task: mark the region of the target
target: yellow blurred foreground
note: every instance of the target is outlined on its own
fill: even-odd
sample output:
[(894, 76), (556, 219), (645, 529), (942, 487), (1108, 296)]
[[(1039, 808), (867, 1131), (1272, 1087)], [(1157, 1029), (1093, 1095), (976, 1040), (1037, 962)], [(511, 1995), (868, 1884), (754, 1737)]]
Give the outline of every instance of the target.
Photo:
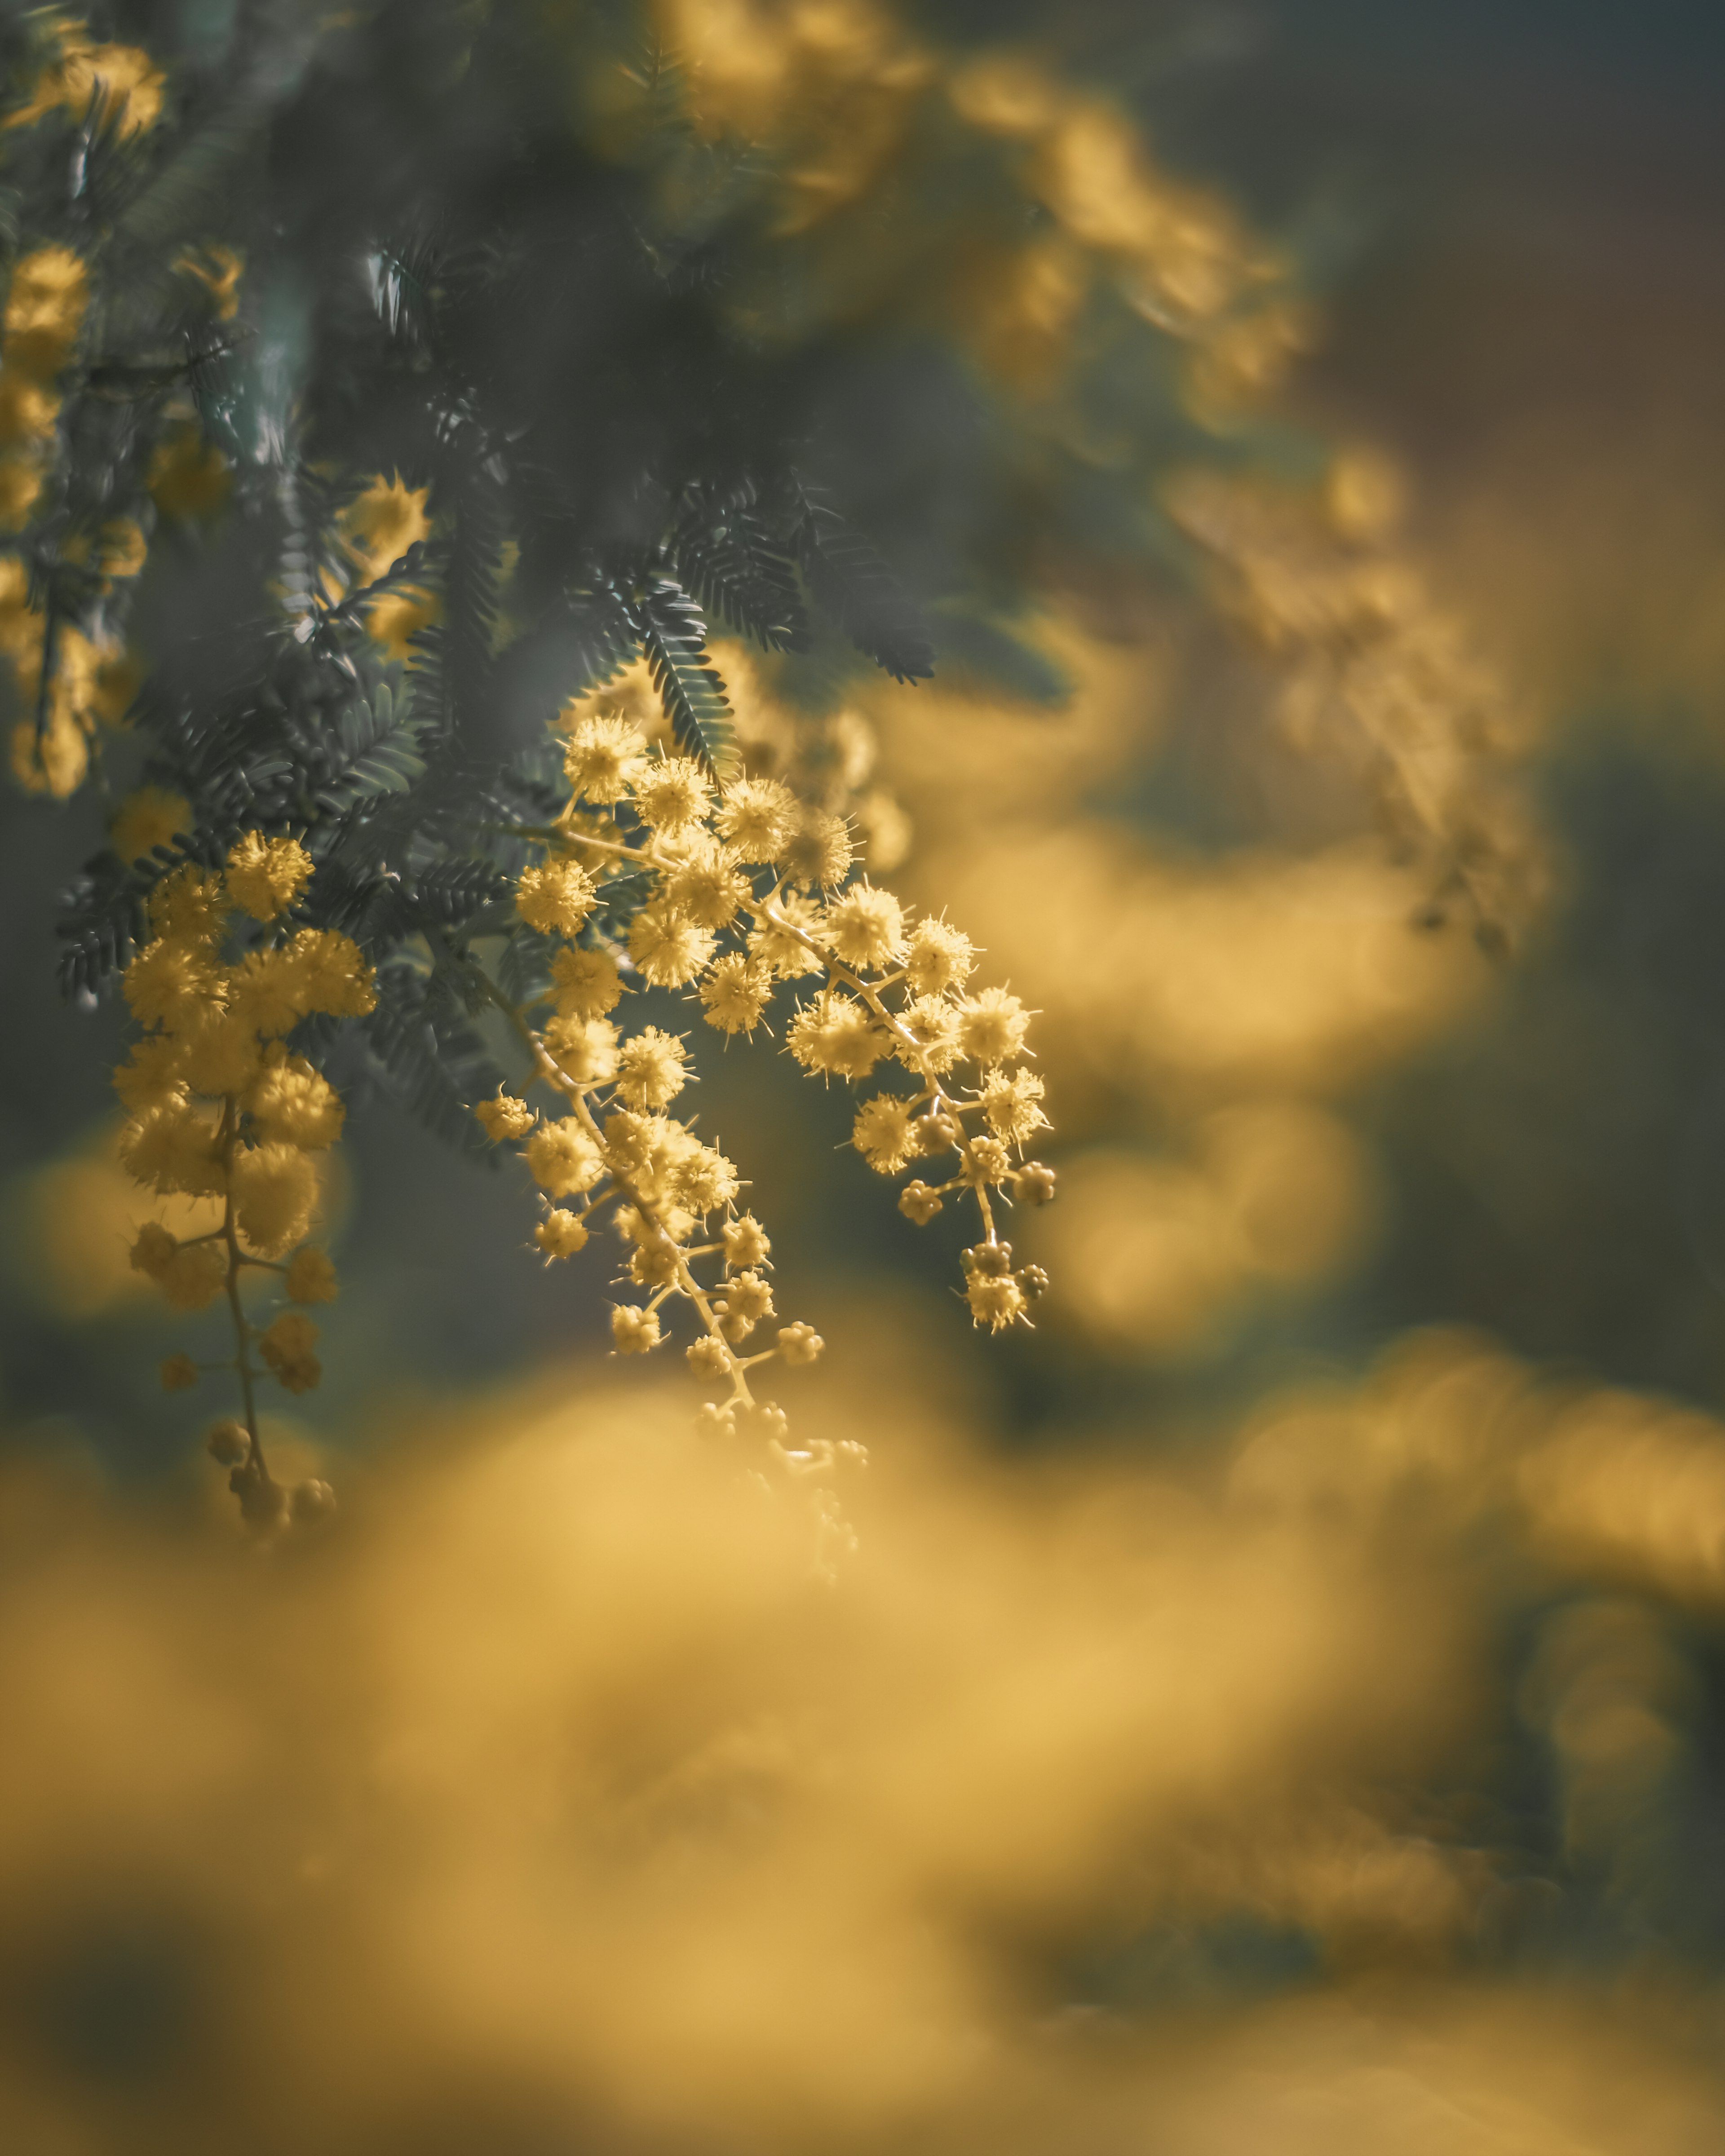
[[(1667, 1951), (1558, 1959), (1550, 1914), (1584, 1872), (1608, 1908), (1656, 1893), (1661, 1808), (1682, 1777), (1690, 1640), (1725, 1601), (1725, 1433), (1655, 1402), (1548, 1387), (1476, 1341), (1436, 1335), (1411, 1341), (1371, 1379), (1269, 1402), (1231, 1447), (1181, 1476), (1118, 1462), (989, 1462), (900, 1397), (805, 1403), (798, 1428), (874, 1445), (841, 1493), (858, 1538), (832, 1585), (817, 1575), (819, 1502), (687, 1430), (688, 1399), (569, 1371), (343, 1472), (345, 1514), (324, 1537), (262, 1549), (182, 1515), (126, 1510), (92, 1488), (13, 1471), (0, 1501), (0, 2147), (23, 2156), (628, 2149), (1125, 2150), (1189, 2156), (1693, 2156), (1725, 2147), (1717, 1997)], [(1536, 1863), (1471, 1791), (1519, 1743), (1557, 1787), (1563, 1845)]]

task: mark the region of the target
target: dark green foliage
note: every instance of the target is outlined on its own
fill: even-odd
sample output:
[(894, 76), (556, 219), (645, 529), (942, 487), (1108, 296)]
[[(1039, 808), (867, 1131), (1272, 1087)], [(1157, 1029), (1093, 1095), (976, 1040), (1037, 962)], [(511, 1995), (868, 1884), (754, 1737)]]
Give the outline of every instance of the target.
[(806, 617), (789, 552), (775, 540), (756, 508), (752, 490), (745, 485), (717, 500), (697, 489), (670, 538), (668, 552), (685, 586), (706, 610), (771, 651), (804, 650), (809, 643)]
[[(520, 1000), (544, 992), (548, 950), (513, 914), (511, 883), (563, 798), (550, 716), (644, 658), (678, 747), (718, 778), (739, 767), (726, 690), (709, 650), (709, 623), (751, 640), (779, 667), (833, 675), (836, 641), (813, 657), (818, 614), (901, 681), (928, 675), (933, 650), (921, 615), (878, 552), (816, 483), (832, 354), (770, 352), (734, 325), (728, 295), (737, 263), (770, 252), (752, 146), (705, 141), (689, 126), (676, 59), (610, 12), (581, 33), (640, 103), (629, 157), (596, 150), (567, 95), (571, 29), (531, 7), (400, 0), (346, 19), (279, 0), (177, 51), (172, 23), (96, 24), (97, 33), (142, 35), (170, 74), (160, 123), (128, 134), (107, 100), (1, 137), (0, 231), (8, 254), (54, 242), (76, 248), (91, 279), (83, 341), (65, 371), (59, 460), (20, 546), (51, 629), (41, 706), (53, 694), (55, 641), (70, 627), (99, 641), (129, 632), (149, 664), (111, 783), (158, 787), (190, 803), (189, 833), (137, 863), (97, 852), (65, 897), (61, 977), (68, 993), (97, 993), (146, 937), (154, 886), (188, 861), (214, 867), (247, 829), (298, 837), (317, 865), (291, 919), (255, 937), (330, 927), (355, 937), (379, 973), (357, 1074), (466, 1147), (475, 1086), (495, 1079), (451, 985), (469, 937), (502, 937), (501, 978)], [(189, 437), (227, 460), (228, 502), (215, 521), (183, 520), (151, 498), (163, 457)], [(357, 498), (380, 474), (424, 494), (429, 529), (381, 570), (353, 521)], [(151, 539), (150, 565), (134, 590), (95, 572), (91, 536), (116, 516), (134, 517)], [(434, 612), (401, 663), (367, 635), (371, 609), (403, 594)], [(644, 894), (638, 877), (605, 887), (591, 932), (623, 938)], [(188, 265), (225, 247), (244, 259), (237, 314)], [(7, 30), (25, 80), (49, 26), (28, 18)], [(312, 1022), (295, 1043), (318, 1059), (339, 1055), (340, 1028)]]
[(307, 792), (316, 818), (340, 816), (386, 793), (407, 793), (426, 770), (418, 741), (425, 722), (415, 711), (411, 696), (398, 701), (387, 681), (378, 683), (369, 702), (360, 697), (341, 711), (332, 727), (311, 736), (297, 773)]
[(794, 531), (797, 559), (814, 598), (831, 612), (856, 647), (896, 679), (905, 682), (932, 676), (934, 652), (925, 624), (874, 547), (827, 502), (812, 493), (804, 495), (803, 512)]
[(485, 1157), (486, 1138), (471, 1112), (474, 1101), (495, 1091), (504, 1078), (450, 993), (410, 963), (384, 966), (377, 975), (377, 1008), (357, 1024), (363, 1046), (347, 1051), (359, 1091), (379, 1091), (459, 1152)]

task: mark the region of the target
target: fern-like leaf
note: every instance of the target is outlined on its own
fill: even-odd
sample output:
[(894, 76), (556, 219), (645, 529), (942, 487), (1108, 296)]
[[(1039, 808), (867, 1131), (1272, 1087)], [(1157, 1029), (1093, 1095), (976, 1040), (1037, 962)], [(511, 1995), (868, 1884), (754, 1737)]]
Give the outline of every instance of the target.
[(774, 541), (752, 506), (753, 489), (743, 486), (717, 503), (700, 497), (686, 510), (673, 533), (669, 550), (681, 581), (710, 614), (719, 614), (732, 627), (772, 651), (801, 650), (808, 647), (808, 628), (791, 559)]
[(409, 701), (396, 701), (387, 682), (378, 685), (369, 704), (362, 698), (342, 711), (312, 779), (311, 799), (326, 814), (337, 816), (384, 793), (406, 793), (427, 768), (419, 746), (419, 723)]
[(651, 672), (677, 745), (716, 778), (722, 781), (734, 771), (739, 757), (723, 683), (705, 657), (706, 626), (696, 603), (674, 580), (660, 578), (638, 603), (637, 614)]

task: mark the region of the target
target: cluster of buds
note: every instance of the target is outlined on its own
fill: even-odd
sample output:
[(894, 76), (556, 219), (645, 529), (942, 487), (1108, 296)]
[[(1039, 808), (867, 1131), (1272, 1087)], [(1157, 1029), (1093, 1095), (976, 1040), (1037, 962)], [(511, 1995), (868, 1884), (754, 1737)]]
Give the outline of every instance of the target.
[[(183, 1196), (219, 1204), (220, 1223), (196, 1235), (177, 1236), (159, 1220), (145, 1221), (131, 1250), (131, 1265), (158, 1284), (173, 1309), (196, 1312), (223, 1298), (234, 1327), (234, 1352), (218, 1366), (238, 1375), (244, 1420), (219, 1423), (209, 1440), (249, 1523), (267, 1527), (322, 1517), (332, 1502), (322, 1483), (285, 1489), (270, 1476), (259, 1435), (255, 1392), (266, 1374), (295, 1395), (320, 1382), (316, 1327), (303, 1306), (328, 1302), (336, 1293), (336, 1271), (326, 1252), (306, 1241), (319, 1194), (315, 1157), (338, 1140), (346, 1112), (332, 1086), (305, 1059), (289, 1054), (285, 1038), (308, 1014), (362, 1015), (375, 1002), (371, 972), (348, 937), (284, 921), (312, 874), (311, 859), (295, 839), (250, 831), (233, 845), (223, 872), (187, 864), (157, 884), (148, 906), (153, 936), (131, 960), (122, 985), (132, 1014), (146, 1029), (114, 1080), (130, 1117), (121, 1136), (120, 1159), (136, 1180), (160, 1197)], [(264, 1325), (253, 1322), (241, 1291), (249, 1280), (273, 1278), (289, 1304)], [(162, 1382), (171, 1391), (195, 1386), (206, 1368), (182, 1352), (163, 1363)]]
[(533, 1076), (560, 1097), (555, 1117), (504, 1091), (475, 1111), (492, 1139), (519, 1145), (547, 1206), (535, 1238), (550, 1263), (582, 1250), (604, 1208), (628, 1250), (625, 1281), (641, 1293), (612, 1312), (616, 1351), (646, 1354), (665, 1340), (669, 1305), (686, 1303), (700, 1329), (685, 1357), (697, 1376), (723, 1390), (704, 1418), (712, 1426), (756, 1429), (783, 1451), (782, 1414), (755, 1396), (749, 1373), (764, 1362), (813, 1363), (823, 1342), (806, 1323), (784, 1323), (757, 1347), (775, 1318), (767, 1234), (752, 1215), (737, 1213), (738, 1171), (670, 1111), (691, 1077), (685, 1039), (653, 1024), (624, 1034), (614, 1019), (629, 977), (643, 986), (690, 993), (708, 1025), (726, 1036), (754, 1033), (781, 984), (799, 992), (785, 1030), (788, 1050), (810, 1073), (860, 1081), (886, 1064), (909, 1075), (911, 1089), (877, 1091), (858, 1107), (853, 1144), (883, 1174), (922, 1165), (901, 1200), (909, 1218), (926, 1222), (961, 1194), (978, 1207), (984, 1238), (966, 1258), (966, 1295), (974, 1322), (996, 1329), (1028, 1322), (1027, 1305), (1043, 1283), (1034, 1267), (1014, 1273), (994, 1217), (1000, 1198), (1042, 1204), (1054, 1194), (1052, 1171), (1022, 1157), (1026, 1142), (1045, 1126), (1042, 1080), (1024, 1065), (1029, 1013), (1004, 988), (971, 988), (977, 954), (968, 937), (942, 918), (911, 921), (894, 894), (854, 875), (850, 826), (767, 775), (714, 779), (693, 757), (653, 751), (624, 712), (603, 705), (566, 715), (568, 803), (555, 823), (516, 829), (535, 852), (516, 883), (520, 917), (554, 944), (544, 992), (517, 1004), (491, 988), (532, 1056)]
[(1028, 1304), (1040, 1296), (1048, 1287), (1048, 1276), (1040, 1266), (1027, 1265), (1014, 1270), (1010, 1245), (999, 1240), (988, 1240), (962, 1252), (967, 1297), (975, 1322), (987, 1322), (996, 1330), (1023, 1318)]

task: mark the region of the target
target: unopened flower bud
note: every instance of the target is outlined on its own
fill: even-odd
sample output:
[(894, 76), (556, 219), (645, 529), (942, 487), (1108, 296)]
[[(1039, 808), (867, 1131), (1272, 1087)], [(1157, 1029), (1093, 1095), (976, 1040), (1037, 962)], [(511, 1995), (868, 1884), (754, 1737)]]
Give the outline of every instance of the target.
[(661, 1332), (658, 1313), (633, 1305), (614, 1306), (611, 1319), (614, 1350), (622, 1354), (648, 1353), (660, 1342)]
[(916, 1119), (911, 1127), (911, 1137), (915, 1150), (922, 1156), (932, 1156), (950, 1149), (957, 1143), (960, 1134), (957, 1125), (952, 1118), (943, 1113), (931, 1112)]
[(250, 1449), (249, 1435), (244, 1425), (234, 1419), (228, 1418), (217, 1422), (209, 1432), (206, 1442), (207, 1449), (213, 1459), (223, 1466), (234, 1467), (246, 1457)]
[(685, 1360), (696, 1376), (704, 1379), (721, 1378), (729, 1374), (732, 1366), (732, 1357), (722, 1342), (706, 1334), (690, 1345), (685, 1353)]
[(968, 1249), (960, 1254), (966, 1272), (988, 1277), (999, 1277), (1012, 1271), (1010, 1245), (997, 1242), (988, 1242)]
[(307, 1526), (324, 1525), (334, 1515), (336, 1507), (335, 1493), (328, 1483), (321, 1480), (312, 1479), (296, 1485), (291, 1491), (289, 1499), (290, 1517), (295, 1523)]
[(1024, 1164), (1011, 1178), (1009, 1187), (1009, 1194), (1015, 1201), (1040, 1206), (1051, 1203), (1056, 1194), (1056, 1177), (1054, 1170), (1042, 1163), (1033, 1161)]
[(787, 1364), (795, 1366), (811, 1364), (819, 1358), (824, 1348), (824, 1339), (807, 1322), (798, 1322), (778, 1330), (778, 1351)]
[(911, 1221), (919, 1225), (926, 1224), (942, 1209), (943, 1200), (939, 1192), (918, 1178), (909, 1183), (900, 1195), (899, 1208)]
[(1042, 1267), (1032, 1265), (1022, 1269), (1017, 1276), (1026, 1298), (1038, 1298), (1046, 1291), (1050, 1284), (1049, 1276)]
[(783, 1444), (789, 1434), (788, 1419), (783, 1410), (773, 1402), (764, 1401), (733, 1411), (733, 1426), (742, 1434), (764, 1441), (775, 1440)]

